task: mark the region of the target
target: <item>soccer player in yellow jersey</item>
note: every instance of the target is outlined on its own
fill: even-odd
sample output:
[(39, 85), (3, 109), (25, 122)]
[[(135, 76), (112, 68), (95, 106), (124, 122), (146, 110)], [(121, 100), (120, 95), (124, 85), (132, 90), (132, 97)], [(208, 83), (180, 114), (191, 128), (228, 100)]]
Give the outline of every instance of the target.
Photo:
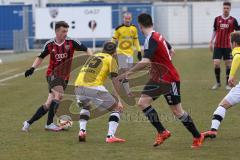
[(229, 86), (233, 87), (230, 91), (223, 99), (213, 114), (211, 129), (208, 131), (204, 132), (204, 136), (207, 138), (216, 138), (218, 129), (222, 120), (224, 119), (226, 111), (233, 106), (239, 103), (240, 103), (240, 83), (235, 86), (236, 81), (235, 80), (237, 70), (240, 66), (240, 31), (231, 33), (231, 37), (232, 53), (233, 59), (229, 77), (228, 82)]
[[(128, 12), (125, 12), (123, 15), (123, 24), (117, 27), (112, 38), (112, 42), (114, 42), (118, 44), (117, 51), (118, 62), (119, 68), (119, 72), (122, 73), (126, 71), (130, 68), (132, 67), (133, 61), (134, 51), (137, 50), (137, 54), (138, 60), (142, 60), (141, 49), (139, 42), (138, 35), (138, 30), (136, 26), (131, 23), (132, 21), (132, 14)], [(123, 80), (123, 86), (125, 90), (128, 95), (132, 95), (131, 94), (129, 87), (129, 84), (127, 80)]]
[[(86, 128), (87, 122), (90, 117), (90, 112), (89, 110), (91, 101), (96, 107), (99, 107), (99, 110), (111, 111), (109, 119), (109, 126), (108, 133), (106, 139), (106, 143), (123, 142), (126, 140), (115, 137), (115, 133), (117, 129), (119, 123), (120, 117), (120, 112), (122, 112), (123, 107), (117, 93), (118, 91), (119, 81), (115, 80), (118, 75), (118, 68), (117, 63), (113, 55), (116, 51), (116, 44), (112, 42), (106, 42), (103, 47), (102, 53), (98, 53), (89, 58), (81, 69), (77, 78), (75, 82), (75, 91), (77, 99), (81, 101), (83, 107), (80, 112), (80, 118), (79, 123), (80, 127), (79, 136), (79, 141), (86, 141)], [(112, 79), (113, 85), (113, 93), (116, 99), (112, 96), (104, 86), (104, 83), (108, 76)]]

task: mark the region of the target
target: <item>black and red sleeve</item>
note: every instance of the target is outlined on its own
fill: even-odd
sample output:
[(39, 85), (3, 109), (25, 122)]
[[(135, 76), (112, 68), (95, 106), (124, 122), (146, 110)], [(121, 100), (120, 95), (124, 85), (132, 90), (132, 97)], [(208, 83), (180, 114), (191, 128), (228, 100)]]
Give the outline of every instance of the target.
[(239, 26), (237, 21), (234, 17), (234, 30), (236, 31), (240, 30), (240, 26)]
[(73, 48), (77, 51), (85, 51), (86, 52), (88, 48), (83, 44), (80, 42), (76, 40), (71, 41), (73, 42)]
[(213, 30), (214, 31), (218, 30), (217, 29), (217, 16), (214, 21)]
[(49, 53), (49, 49), (48, 48), (50, 43), (46, 43), (44, 46), (43, 50), (38, 57), (44, 59)]
[(150, 39), (149, 39), (147, 47), (144, 49), (144, 54), (143, 58), (146, 58), (151, 59), (154, 55), (155, 52), (157, 48), (157, 44), (158, 45), (156, 40), (154, 40), (151, 36)]
[(172, 48), (171, 44), (167, 41), (165, 40), (166, 43), (169, 50), (173, 49)]

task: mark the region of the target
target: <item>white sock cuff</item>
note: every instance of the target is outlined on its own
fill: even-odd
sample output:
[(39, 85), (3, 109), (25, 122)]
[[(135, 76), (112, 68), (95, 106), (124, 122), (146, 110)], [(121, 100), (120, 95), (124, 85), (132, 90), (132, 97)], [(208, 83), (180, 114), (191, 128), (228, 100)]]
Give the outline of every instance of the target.
[(88, 115), (86, 116), (90, 117), (90, 111), (86, 109), (81, 109), (80, 114), (81, 115)]
[(213, 114), (214, 115), (220, 115), (223, 119), (225, 116), (226, 109), (224, 108), (225, 107), (219, 106), (218, 107)]
[(119, 121), (120, 119), (120, 113), (118, 112), (113, 112), (109, 115), (111, 116), (115, 116), (118, 117)]

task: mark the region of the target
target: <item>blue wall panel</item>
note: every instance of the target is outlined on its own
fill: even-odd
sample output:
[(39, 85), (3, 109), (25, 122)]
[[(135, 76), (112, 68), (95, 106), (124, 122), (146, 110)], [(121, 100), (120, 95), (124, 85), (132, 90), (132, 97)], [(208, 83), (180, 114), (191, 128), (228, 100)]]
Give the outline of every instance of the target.
[[(32, 10), (32, 6), (30, 5), (0, 5), (0, 49), (13, 49), (13, 31), (16, 30), (22, 30), (23, 28), (23, 20), (22, 11), (24, 6), (27, 7), (28, 7), (29, 11), (29, 35), (32, 36), (33, 36), (33, 29), (32, 25), (33, 23)], [(31, 40), (30, 42), (30, 46), (32, 49), (33, 44), (33, 40)]]

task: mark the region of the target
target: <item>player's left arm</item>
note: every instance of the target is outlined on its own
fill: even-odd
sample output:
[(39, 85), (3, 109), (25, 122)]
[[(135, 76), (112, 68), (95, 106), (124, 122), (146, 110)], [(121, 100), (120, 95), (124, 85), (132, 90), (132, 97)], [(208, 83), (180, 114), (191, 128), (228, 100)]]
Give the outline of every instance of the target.
[(233, 59), (231, 67), (231, 69), (228, 82), (231, 87), (235, 86), (235, 77), (237, 76), (235, 76), (238, 69), (240, 65), (240, 54), (236, 54)]
[(92, 55), (93, 54), (91, 50), (92, 49), (90, 49), (80, 42), (76, 40), (73, 40), (73, 46), (76, 51), (83, 51), (87, 53), (88, 55)]
[(236, 31), (240, 30), (240, 25), (239, 27), (238, 23), (236, 19), (234, 19), (234, 30)]
[(237, 20), (234, 18), (233, 24), (234, 28), (235, 32), (236, 31), (240, 30), (240, 28), (239, 28)]
[(133, 38), (133, 44), (137, 51), (137, 57), (140, 62), (142, 59), (142, 57), (141, 48), (138, 36), (138, 31), (136, 27), (135, 30)]
[(173, 47), (171, 45), (166, 39), (165, 41), (167, 45), (167, 47), (169, 51), (170, 56), (173, 57), (175, 55), (175, 51)]

